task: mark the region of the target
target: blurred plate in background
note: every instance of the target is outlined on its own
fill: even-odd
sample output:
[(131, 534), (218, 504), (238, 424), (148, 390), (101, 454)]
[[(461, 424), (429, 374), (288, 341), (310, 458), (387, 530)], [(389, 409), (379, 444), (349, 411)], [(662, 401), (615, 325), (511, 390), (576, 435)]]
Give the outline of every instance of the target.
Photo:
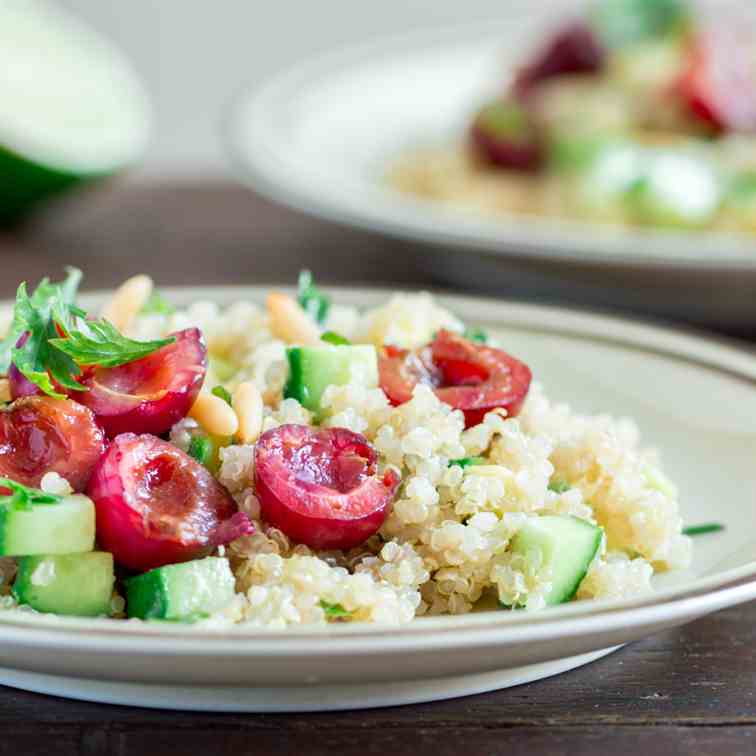
[(471, 112), (498, 88), (507, 69), (556, 20), (548, 8), (519, 5), (507, 8), (506, 22), (453, 28), (394, 38), (306, 61), (241, 96), (232, 111), (227, 138), (241, 178), (253, 188), (285, 204), (329, 220), (417, 242), (431, 278), (448, 284), (503, 294), (617, 307), (721, 326), (744, 327), (756, 323), (756, 237), (724, 233), (633, 230), (543, 218), (512, 216), (491, 219), (401, 195), (386, 185), (383, 177), (391, 160), (414, 147), (451, 143), (463, 133)]

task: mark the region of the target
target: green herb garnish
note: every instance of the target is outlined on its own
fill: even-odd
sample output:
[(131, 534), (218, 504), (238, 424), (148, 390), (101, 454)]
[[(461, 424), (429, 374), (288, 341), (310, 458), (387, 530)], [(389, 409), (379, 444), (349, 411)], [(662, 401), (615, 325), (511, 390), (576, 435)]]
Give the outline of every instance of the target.
[(722, 524), (713, 522), (711, 523), (705, 523), (686, 527), (682, 530), (682, 534), (688, 536), (695, 536), (724, 531), (726, 527)]
[(566, 491), (570, 490), (571, 486), (567, 482), (557, 479), (548, 484), (548, 489), (553, 492), (559, 494), (565, 493)]
[(7, 510), (14, 511), (30, 511), (34, 506), (47, 505), (52, 505), (60, 503), (64, 497), (25, 486), (8, 478), (0, 477), (0, 488), (11, 489), (11, 494), (0, 494), (0, 506)]
[(322, 292), (314, 283), (313, 276), (309, 270), (302, 270), (299, 275), (298, 284), (298, 293), (297, 300), (301, 306), (318, 324), (322, 324), (326, 318), (331, 305), (331, 301), (329, 297)]
[[(133, 340), (122, 335), (111, 323), (104, 319), (96, 321), (83, 321), (78, 329), (62, 327), (66, 337), (48, 339), (48, 343), (70, 357), (80, 366), (96, 365), (102, 367), (116, 367), (136, 361), (174, 342), (174, 337), (143, 342)], [(85, 313), (80, 310), (74, 314), (82, 318)], [(56, 320), (56, 325), (63, 325)]]
[(483, 457), (477, 456), (475, 457), (470, 457), (455, 459), (449, 461), (449, 466), (458, 466), (464, 469), (470, 466), (486, 465), (486, 461)]
[(140, 312), (144, 314), (172, 315), (177, 309), (161, 295), (158, 291), (154, 291)]
[(322, 334), (321, 339), (323, 341), (333, 345), (350, 345), (351, 343), (348, 339), (337, 333), (332, 331), (328, 331)]
[[(144, 342), (135, 341), (124, 336), (106, 320), (88, 320), (86, 312), (75, 305), (74, 301), (81, 277), (81, 272), (70, 267), (67, 278), (63, 282), (54, 284), (45, 278), (29, 296), (25, 282), (18, 287), (12, 326), (0, 349), (0, 370), (8, 371), (11, 361), (24, 376), (46, 394), (58, 398), (64, 398), (58, 387), (72, 391), (87, 391), (76, 379), (81, 375), (81, 367), (91, 365), (114, 367), (135, 361), (174, 341), (173, 338)], [(16, 346), (22, 336), (26, 337)]]
[(336, 603), (334, 604), (321, 600), (318, 605), (322, 608), (328, 620), (337, 619), (342, 619), (352, 617), (353, 612), (347, 610), (340, 604)]
[[(74, 304), (82, 275), (81, 271), (69, 266), (66, 278), (61, 283), (53, 284), (46, 278), (42, 280), (31, 295), (30, 300), (35, 309), (50, 305), (53, 298), (59, 298), (66, 304)], [(18, 340), (24, 332), (23, 326), (15, 323), (15, 320), (5, 338), (0, 343), (0, 373), (6, 374), (10, 366), (12, 350)]]
[(232, 397), (230, 393), (224, 386), (220, 385), (216, 385), (211, 391), (212, 394), (226, 402), (230, 406), (232, 406)]
[(212, 441), (206, 436), (197, 435), (192, 438), (188, 450), (188, 454), (205, 467), (209, 466), (212, 460), (214, 449)]
[(602, 41), (611, 48), (619, 47), (644, 41), (672, 36), (685, 30), (690, 25), (690, 11), (686, 0), (600, 0), (593, 13), (593, 23)]
[(485, 344), (488, 340), (488, 336), (485, 330), (481, 328), (472, 327), (470, 328), (466, 328), (462, 335), (467, 340)]

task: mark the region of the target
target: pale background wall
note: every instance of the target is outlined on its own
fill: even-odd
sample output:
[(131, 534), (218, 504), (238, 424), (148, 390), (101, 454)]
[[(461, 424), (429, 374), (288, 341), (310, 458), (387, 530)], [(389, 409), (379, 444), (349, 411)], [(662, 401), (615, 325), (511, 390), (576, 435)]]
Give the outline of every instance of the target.
[(157, 114), (157, 131), (144, 171), (150, 174), (217, 175), (225, 171), (225, 161), (218, 133), (225, 106), (242, 84), (262, 77), (307, 54), (378, 36), (459, 21), (473, 21), (506, 14), (507, 0), (361, 0), (213, 0), (59, 0), (116, 40), (142, 73), (151, 91)]

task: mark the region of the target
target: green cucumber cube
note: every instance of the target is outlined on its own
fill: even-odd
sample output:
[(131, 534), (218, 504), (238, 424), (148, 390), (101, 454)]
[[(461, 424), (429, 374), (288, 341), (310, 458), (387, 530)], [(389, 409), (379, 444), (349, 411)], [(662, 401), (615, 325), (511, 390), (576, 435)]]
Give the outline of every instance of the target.
[(228, 606), (235, 596), (235, 580), (227, 560), (220, 557), (208, 557), (203, 559), (156, 568), (144, 574), (126, 580), (127, 613), (130, 618), (188, 621), (207, 616)]
[(334, 345), (325, 343), (317, 346), (288, 348), (287, 355), (289, 366), (289, 377), (284, 390), (284, 397), (296, 399), (307, 409), (318, 414), (321, 408), (321, 398), (326, 388), (331, 385), (344, 385), (351, 382), (356, 382), (368, 388), (375, 388), (378, 384), (378, 362), (375, 347), (368, 345)]
[(516, 534), (512, 543), (512, 551), (537, 564), (539, 569), (550, 572), (551, 587), (545, 598), (547, 606), (567, 602), (573, 598), (602, 544), (603, 530), (597, 526), (573, 516), (549, 515), (530, 519)]
[(95, 541), (95, 508), (93, 502), (85, 495), (72, 495), (55, 504), (37, 505), (29, 509), (13, 509), (0, 505), (0, 556), (24, 556), (79, 553), (93, 551)]
[(18, 563), (18, 572), (12, 592), (19, 603), (28, 605), (40, 612), (83, 617), (105, 616), (110, 615), (114, 581), (114, 562), (111, 554), (103, 552), (91, 552), (82, 554), (29, 556), (21, 558)]

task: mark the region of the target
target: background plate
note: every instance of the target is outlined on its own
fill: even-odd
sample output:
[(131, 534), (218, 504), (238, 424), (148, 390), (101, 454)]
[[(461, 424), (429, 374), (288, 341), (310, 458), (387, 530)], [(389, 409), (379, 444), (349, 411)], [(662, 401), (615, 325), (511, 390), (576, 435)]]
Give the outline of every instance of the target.
[(505, 22), (432, 31), (389, 39), (307, 61), (240, 96), (228, 121), (228, 143), (242, 179), (257, 190), (296, 208), (327, 219), (423, 243), (421, 253), (432, 278), (478, 289), (624, 307), (720, 325), (747, 325), (756, 318), (756, 238), (745, 235), (644, 230), (626, 231), (606, 226), (516, 216), (488, 219), (398, 194), (382, 184), (387, 163), (414, 146), (451, 143), (462, 135), (471, 112), (501, 87), (508, 68), (560, 17), (559, 8), (576, 4), (534, 5), (518, 1), (507, 5)]

